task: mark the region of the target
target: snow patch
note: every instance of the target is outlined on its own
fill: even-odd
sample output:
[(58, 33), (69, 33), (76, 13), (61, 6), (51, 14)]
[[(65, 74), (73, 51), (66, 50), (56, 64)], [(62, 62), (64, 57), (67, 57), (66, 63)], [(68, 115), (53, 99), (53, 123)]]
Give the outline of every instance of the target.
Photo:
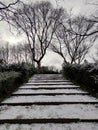
[(2, 109), (0, 106), (0, 119), (30, 119), (47, 118), (67, 118), (65, 117), (69, 118), (73, 118), (86, 119), (98, 119), (98, 105), (82, 105), (79, 104), (75, 105), (62, 105), (50, 106), (46, 105), (48, 106), (41, 105), (41, 106), (36, 105), (26, 106), (6, 106), (5, 109)]
[(9, 98), (2, 102), (3, 103), (18, 103), (29, 102), (27, 103), (32, 102), (32, 103), (35, 102), (65, 102), (63, 101), (68, 102), (89, 102), (93, 101), (94, 102), (98, 102), (98, 98), (97, 100), (96, 98), (85, 95), (64, 95), (50, 96), (45, 96), (41, 95), (39, 96), (14, 96)]
[(98, 130), (98, 123), (72, 123), (68, 124), (32, 124), (28, 125), (20, 124), (13, 124), (15, 125), (11, 124), (8, 124), (0, 125), (0, 130)]

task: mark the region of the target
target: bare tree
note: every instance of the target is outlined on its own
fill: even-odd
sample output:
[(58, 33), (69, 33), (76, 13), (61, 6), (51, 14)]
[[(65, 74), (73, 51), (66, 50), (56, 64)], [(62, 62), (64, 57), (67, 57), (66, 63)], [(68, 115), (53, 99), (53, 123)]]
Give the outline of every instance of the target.
[[(52, 47), (51, 47), (53, 51), (59, 54), (63, 59), (66, 64), (69, 63), (74, 64), (72, 63), (76, 63), (80, 64), (83, 60), (88, 52), (91, 46), (92, 46), (89, 40), (91, 40), (86, 35), (92, 28), (94, 24), (92, 23), (87, 22), (84, 17), (78, 17), (71, 20), (69, 19), (66, 25), (62, 24), (58, 30), (56, 31), (55, 36), (58, 40), (58, 44), (56, 43), (57, 44), (52, 44)], [(74, 32), (71, 30), (75, 30)], [(77, 35), (80, 34), (82, 35)]]
[(1, 46), (0, 47), (0, 60), (2, 63), (9, 64), (10, 52), (10, 50), (9, 43), (6, 43)]
[(23, 55), (23, 59), (25, 63), (30, 63), (34, 64), (34, 61), (32, 61), (32, 55), (31, 50), (29, 44), (25, 42), (25, 43), (22, 44)]
[(91, 60), (95, 63), (98, 64), (98, 46), (96, 46), (94, 51), (93, 55), (90, 55)]
[(90, 1), (88, 0), (87, 4), (91, 5), (91, 9), (93, 5), (94, 6), (96, 10), (95, 13), (93, 9), (93, 14), (89, 15), (86, 19), (85, 17), (86, 22), (89, 22), (90, 24), (94, 24), (93, 28), (90, 29), (92, 30), (90, 30), (85, 34), (81, 33), (83, 34), (81, 34), (75, 30), (73, 29), (72, 28), (73, 33), (76, 33), (78, 35), (84, 36), (83, 35), (91, 37), (95, 40), (98, 38), (98, 1), (93, 2), (95, 1)]
[(28, 63), (32, 63), (32, 59), (31, 54), (32, 54), (28, 44), (26, 42), (22, 43), (19, 43), (15, 45), (7, 43), (5, 43), (3, 42), (1, 46), (0, 44), (0, 64), (10, 64), (14, 63), (18, 64), (16, 63), (21, 64), (23, 62)]
[(20, 1), (19, 0), (15, 0), (17, 1), (10, 3), (7, 5), (2, 2), (0, 2), (0, 10), (4, 10), (7, 9), (16, 4)]
[(14, 7), (18, 2), (19, 4), (20, 0), (15, 0), (17, 1), (10, 2), (9, 4), (5, 4), (5, 3), (0, 1), (0, 21), (5, 19), (5, 16), (6, 18), (8, 13), (13, 13), (15, 9)]
[(32, 61), (36, 62), (39, 69), (41, 65), (41, 61), (46, 53), (47, 50), (49, 46), (52, 41), (53, 36), (57, 28), (61, 23), (63, 16), (63, 9), (54, 9), (50, 3), (48, 2), (41, 2), (33, 5), (31, 4), (29, 5), (23, 4), (21, 8), (17, 9), (17, 10), (11, 18), (10, 20), (12, 21), (15, 27), (17, 27), (18, 30), (20, 30), (26, 34), (28, 41), (32, 54)]
[(11, 63), (16, 63), (20, 64), (22, 61), (22, 52), (21, 45), (15, 45), (11, 46), (11, 50), (10, 48), (11, 53), (10, 58), (11, 56)]
[(28, 46), (28, 44), (24, 43), (25, 44), (21, 43), (16, 44), (18, 45), (11, 45), (10, 48), (10, 63), (16, 63), (21, 64), (23, 62), (27, 63), (31, 63), (30, 58), (30, 50)]

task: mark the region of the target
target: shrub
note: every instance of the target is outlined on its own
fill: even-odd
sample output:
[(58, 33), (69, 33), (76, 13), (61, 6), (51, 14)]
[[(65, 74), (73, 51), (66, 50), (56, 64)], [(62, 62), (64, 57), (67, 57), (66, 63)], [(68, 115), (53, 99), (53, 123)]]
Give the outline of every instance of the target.
[(31, 76), (36, 73), (36, 69), (35, 68), (32, 64), (22, 63), (20, 64), (16, 64), (2, 65), (0, 67), (0, 71), (3, 72), (8, 71), (6, 72), (11, 71), (20, 72), (21, 74), (22, 79), (20, 79), (24, 81), (22, 82), (27, 81), (27, 79)]
[(57, 74), (58, 72), (58, 70), (53, 67), (42, 66), (40, 69), (37, 69), (37, 73), (42, 74)]
[(17, 85), (19, 85), (21, 82), (21, 73), (12, 71), (10, 72), (6, 72), (0, 73), (0, 97), (2, 97), (3, 95), (3, 97), (7, 95), (12, 91), (16, 89)]
[(93, 64), (89, 64), (85, 65), (84, 64), (80, 65), (74, 64), (75, 65), (67, 64), (69, 65), (64, 65), (63, 68), (63, 75), (68, 78), (75, 82), (76, 82), (81, 85), (86, 87), (88, 89), (95, 92), (95, 91), (98, 92), (98, 74), (97, 76), (98, 72), (98, 65)]
[(36, 70), (34, 66), (30, 64), (22, 63), (23, 64), (18, 64), (2, 65), (0, 67), (0, 72), (1, 70), (0, 77), (0, 98), (3, 98), (7, 96), (12, 92), (21, 84), (25, 82), (27, 82), (27, 81), (32, 75), (36, 73)]

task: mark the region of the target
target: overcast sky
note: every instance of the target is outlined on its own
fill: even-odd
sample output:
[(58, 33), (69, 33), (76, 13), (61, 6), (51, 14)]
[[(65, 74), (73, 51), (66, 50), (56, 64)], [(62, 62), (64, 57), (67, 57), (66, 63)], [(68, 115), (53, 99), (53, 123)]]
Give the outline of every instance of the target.
[[(93, 5), (89, 4), (90, 3), (98, 2), (98, 0), (55, 0), (57, 1), (53, 0), (50, 0), (51, 3), (56, 6), (62, 6), (68, 11), (66, 12), (70, 12), (70, 10), (72, 10), (71, 13), (74, 15), (81, 15), (79, 14), (86, 15), (90, 15), (94, 13), (96, 9), (97, 8)], [(18, 37), (14, 35), (15, 34), (9, 32), (9, 27), (4, 22), (0, 22), (0, 44), (2, 43), (1, 41), (7, 41), (11, 43), (12, 44), (14, 44), (20, 41), (22, 41), (23, 37), (21, 36), (20, 38), (18, 35)], [(49, 66), (53, 65), (57, 67), (57, 68), (61, 68), (61, 64), (63, 63), (62, 59), (57, 55), (51, 52), (48, 52), (42, 62), (43, 65), (49, 65)], [(29, 3), (33, 1), (34, 2), (37, 0), (21, 0), (27, 3)], [(6, 2), (4, 3), (9, 2), (11, 1), (12, 3), (12, 0), (0, 0), (1, 1)], [(55, 2), (58, 1), (57, 3)]]

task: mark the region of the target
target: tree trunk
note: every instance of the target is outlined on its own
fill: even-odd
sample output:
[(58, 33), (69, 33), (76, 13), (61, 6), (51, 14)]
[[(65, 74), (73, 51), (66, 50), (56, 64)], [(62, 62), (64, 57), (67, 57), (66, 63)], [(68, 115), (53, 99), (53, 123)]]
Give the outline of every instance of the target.
[(41, 67), (41, 62), (39, 61), (38, 60), (37, 65), (38, 69), (42, 68)]

